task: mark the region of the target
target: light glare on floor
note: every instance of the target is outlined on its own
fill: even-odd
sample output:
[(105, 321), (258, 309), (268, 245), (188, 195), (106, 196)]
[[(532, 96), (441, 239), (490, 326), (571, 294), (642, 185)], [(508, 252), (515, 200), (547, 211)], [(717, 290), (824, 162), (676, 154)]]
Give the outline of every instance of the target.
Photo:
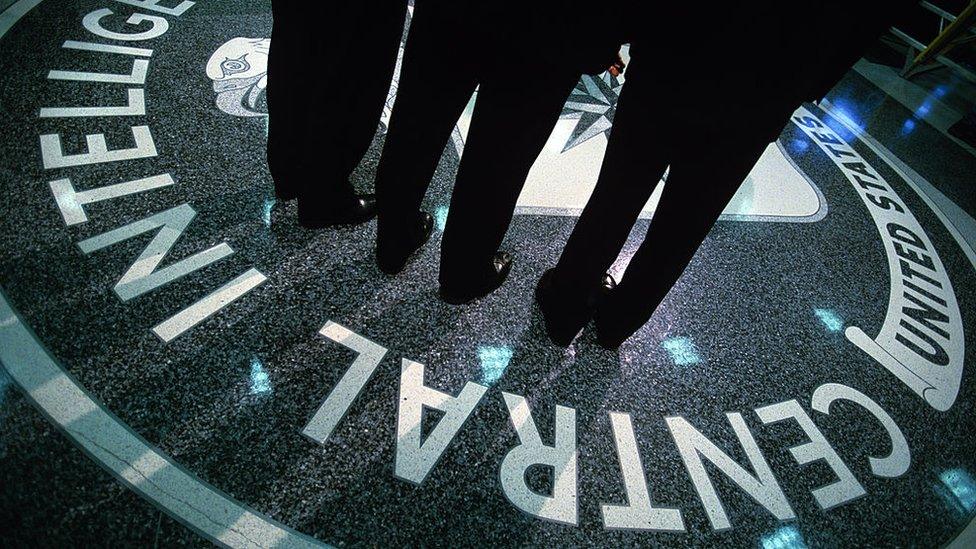
[(271, 227), (271, 217), (272, 211), (276, 203), (276, 198), (272, 198), (264, 201), (262, 212), (262, 219), (264, 223), (267, 227)]
[(832, 99), (832, 106), (831, 115), (836, 118), (839, 123), (833, 123), (828, 117), (825, 121), (830, 128), (842, 136), (849, 140), (864, 133), (866, 125), (857, 113), (857, 110), (852, 103), (844, 99)]
[(806, 545), (800, 533), (795, 526), (784, 526), (769, 534), (761, 538), (759, 546), (763, 549), (806, 549)]
[(690, 338), (681, 336), (682, 337), (675, 337), (664, 340), (661, 344), (664, 349), (669, 353), (673, 362), (679, 366), (684, 366), (697, 364), (701, 362), (700, 356), (696, 347)]
[(829, 309), (824, 309), (819, 308), (814, 309), (814, 313), (829, 331), (836, 332), (841, 331), (844, 326), (843, 320), (833, 311)]
[(902, 127), (902, 136), (907, 135), (911, 133), (916, 128), (916, 124), (914, 119), (910, 118), (906, 119)]
[(952, 503), (961, 507), (968, 516), (976, 507), (976, 483), (968, 471), (960, 468), (954, 468), (943, 472), (940, 476), (940, 480), (954, 500)]
[(435, 223), (438, 231), (443, 232), (445, 228), (449, 210), (448, 206), (440, 206), (436, 208), (434, 215)]
[(252, 395), (268, 393), (272, 390), (268, 374), (265, 370), (260, 360), (252, 357), (250, 379), (250, 392)]
[(791, 143), (792, 147), (792, 150), (797, 151), (795, 152), (803, 153), (807, 151), (811, 143), (803, 139), (793, 139)]
[(478, 348), (477, 352), (482, 370), (482, 383), (486, 385), (492, 385), (498, 381), (504, 373), (513, 355), (513, 350), (507, 346), (483, 346)]

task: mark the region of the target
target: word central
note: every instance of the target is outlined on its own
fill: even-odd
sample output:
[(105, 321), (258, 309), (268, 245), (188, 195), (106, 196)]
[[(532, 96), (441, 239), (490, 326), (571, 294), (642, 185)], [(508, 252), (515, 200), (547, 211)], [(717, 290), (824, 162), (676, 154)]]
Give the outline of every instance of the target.
[[(573, 526), (578, 525), (578, 484), (576, 414), (574, 408), (556, 405), (553, 445), (543, 443), (526, 397), (500, 392), (520, 443), (508, 451), (500, 466), (500, 480), (503, 493), (516, 508), (536, 517)], [(416, 485), (421, 485), (490, 388), (468, 381), (456, 396), (423, 384), (425, 365), (403, 358), (398, 399), (395, 476)], [(780, 521), (793, 519), (796, 515), (741, 413), (733, 412), (725, 414), (749, 462), (745, 468), (680, 415), (664, 419), (713, 529), (726, 530), (733, 526), (704, 464), (708, 462)], [(609, 412), (627, 503), (600, 505), (605, 529), (681, 532), (687, 531), (681, 509), (653, 505), (630, 413)], [(794, 399), (754, 409), (762, 424), (793, 421), (808, 441), (789, 448), (798, 466), (823, 461), (837, 477), (833, 483), (811, 489), (812, 496), (822, 510), (829, 510), (868, 493), (799, 402)], [(328, 322), (319, 333), (359, 354), (301, 433), (324, 445), (386, 356), (387, 349), (334, 322)], [(835, 401), (851, 401), (876, 419), (889, 438), (892, 450), (886, 457), (869, 457), (870, 468), (875, 477), (896, 478), (908, 470), (912, 459), (906, 438), (889, 414), (865, 394), (842, 384), (828, 383), (815, 389), (809, 407), (826, 416)], [(551, 494), (536, 493), (526, 482), (526, 472), (533, 466), (547, 466), (551, 472)], [(424, 407), (444, 412), (425, 440), (421, 438), (421, 428)]]

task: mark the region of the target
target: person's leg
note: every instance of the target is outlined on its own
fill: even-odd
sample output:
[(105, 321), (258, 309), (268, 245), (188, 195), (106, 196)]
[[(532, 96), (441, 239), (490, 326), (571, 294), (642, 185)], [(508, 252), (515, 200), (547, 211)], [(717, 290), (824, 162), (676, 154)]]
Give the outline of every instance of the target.
[(667, 166), (669, 155), (665, 131), (658, 120), (650, 120), (648, 105), (652, 103), (650, 91), (639, 78), (632, 78), (622, 92), (597, 184), (582, 213), (563, 251), (556, 267), (546, 272), (538, 283), (535, 296), (544, 318), (547, 332), (551, 340), (558, 345), (566, 346), (589, 321), (599, 298), (613, 283), (604, 277), (619, 254), (633, 226)]
[(337, 96), (340, 102), (328, 106), (330, 116), (328, 132), (340, 162), (339, 178), (345, 182), (360, 162), (371, 144), (377, 129), (390, 87), (402, 38), (407, 4), (406, 0), (379, 0), (367, 1), (360, 0), (355, 29), (346, 42), (344, 58), (338, 81), (331, 84), (342, 87)]
[(597, 184), (577, 222), (554, 270), (553, 282), (565, 299), (582, 304), (590, 290), (599, 284), (618, 256), (640, 214), (668, 166), (669, 156), (669, 136), (659, 120), (651, 118), (648, 104), (650, 100), (642, 83), (635, 78), (633, 82), (629, 82), (621, 94)]
[(532, 166), (548, 139), (570, 92), (580, 76), (572, 71), (531, 75), (525, 79), (514, 77), (507, 72), (482, 81), (453, 192), (442, 244), (440, 279), (442, 288), (455, 290), (478, 289), (491, 282), (496, 273), (492, 261), (511, 222), (518, 197)]
[(300, 176), (298, 152), (294, 144), (305, 132), (301, 108), (297, 99), (301, 86), (300, 82), (301, 68), (311, 54), (309, 41), (302, 36), (301, 19), (306, 16), (300, 5), (286, 0), (277, 0), (272, 3), (273, 21), (272, 37), (268, 63), (268, 81), (266, 95), (269, 112), (267, 154), (268, 165), (274, 182), (276, 194), (282, 199), (291, 199), (297, 196)]
[(268, 159), (277, 194), (284, 199), (308, 197), (310, 205), (319, 206), (324, 195), (353, 199), (352, 185), (330, 174), (341, 172), (342, 156), (329, 137), (336, 129), (331, 126), (329, 113), (342, 98), (339, 82), (342, 73), (348, 66), (346, 51), (351, 43), (357, 19), (354, 2), (347, 0), (325, 3), (298, 3), (287, 0), (276, 0), (272, 4), (274, 22), (269, 56), (267, 98), (269, 110), (268, 131)]
[(379, 164), (375, 183), (378, 212), (377, 259), (391, 258), (409, 250), (404, 249), (417, 245), (417, 222), (422, 201), (453, 129), (476, 86), (477, 67), (473, 61), (465, 57), (464, 34), (458, 27), (458, 22), (440, 15), (437, 4), (419, 2), (416, 7), (401, 68), (397, 97), (392, 114), (384, 148)]
[(375, 200), (369, 195), (359, 196), (348, 178), (372, 142), (390, 85), (402, 34), (406, 4), (405, 0), (343, 0), (328, 3), (329, 23), (325, 28), (310, 30), (313, 35), (323, 35), (315, 41), (319, 53), (315, 57), (316, 64), (305, 69), (318, 76), (318, 81), (305, 83), (315, 97), (309, 101), (305, 115), (310, 121), (306, 142), (311, 145), (302, 153), (311, 169), (300, 181), (298, 208), (299, 221), (304, 227), (314, 228), (343, 223), (362, 223), (374, 217), (376, 212)]
[(707, 140), (696, 142), (692, 147), (686, 140), (678, 159), (672, 164), (668, 180), (644, 241), (633, 257), (616, 289), (596, 312), (599, 339), (607, 346), (616, 347), (646, 323), (684, 270), (716, 221), (768, 144), (764, 140), (742, 135), (738, 142)]

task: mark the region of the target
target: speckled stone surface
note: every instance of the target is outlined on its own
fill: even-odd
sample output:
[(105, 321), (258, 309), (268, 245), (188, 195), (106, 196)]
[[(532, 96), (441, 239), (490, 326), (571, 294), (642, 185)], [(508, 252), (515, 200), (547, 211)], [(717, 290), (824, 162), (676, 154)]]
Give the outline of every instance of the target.
[[(950, 141), (925, 122), (926, 102), (913, 112), (891, 98), (860, 75), (852, 71), (832, 90), (828, 97), (835, 105), (841, 105), (856, 123), (898, 157), (906, 161), (914, 169), (971, 216), (976, 216), (976, 157), (961, 147)], [(934, 101), (962, 86), (957, 82), (961, 77), (941, 68), (937, 74), (945, 82), (935, 86), (929, 97)]]
[[(0, 40), (0, 106), (4, 121), (0, 150), (0, 287), (49, 351), (88, 391), (130, 428), (191, 472), (244, 504), (318, 540), (336, 545), (759, 546), (940, 546), (968, 524), (976, 496), (953, 492), (942, 479), (948, 470), (976, 478), (976, 386), (971, 369), (976, 339), (976, 273), (949, 233), (929, 208), (883, 161), (857, 142), (853, 146), (890, 184), (923, 226), (950, 276), (962, 316), (968, 366), (952, 409), (939, 413), (815, 313), (828, 310), (842, 326), (860, 326), (873, 336), (884, 320), (890, 290), (888, 264), (879, 234), (859, 196), (831, 160), (792, 123), (780, 138), (788, 155), (826, 197), (829, 214), (815, 223), (720, 222), (651, 321), (616, 353), (598, 348), (591, 327), (567, 350), (549, 344), (531, 294), (539, 275), (554, 264), (575, 218), (517, 215), (504, 245), (516, 261), (510, 280), (492, 296), (462, 308), (443, 304), (436, 295), (439, 233), (397, 279), (383, 276), (372, 262), (375, 224), (310, 232), (297, 226), (294, 204), (271, 204), (272, 186), (264, 161), (265, 119), (235, 116), (218, 109), (206, 67), (211, 54), (233, 37), (267, 38), (271, 12), (268, 1), (198, 2), (159, 38), (132, 45), (154, 49), (145, 86), (147, 116), (39, 119), (39, 108), (120, 104), (125, 85), (47, 80), (48, 70), (131, 71), (131, 57), (62, 49), (64, 40), (97, 40), (80, 23), (86, 13), (107, 6), (121, 14), (135, 9), (121, 4), (78, 0), (41, 3)], [(116, 482), (51, 426), (4, 375), (0, 394), (0, 545), (202, 545), (209, 543)], [(575, 408), (579, 451), (578, 526), (559, 525), (526, 515), (507, 501), (499, 481), (499, 464), (518, 442), (500, 392), (527, 396), (543, 440), (552, 442), (555, 404)], [(399, 369), (403, 357), (426, 364), (426, 384), (455, 395), (470, 380), (491, 387), (421, 486), (394, 477)], [(708, 469), (732, 523), (731, 530), (713, 531), (664, 418), (681, 415), (751, 473), (744, 451), (725, 416), (740, 411), (798, 518), (781, 523), (714, 467)], [(198, 213), (162, 265), (226, 241), (235, 254), (130, 301), (122, 302), (111, 289), (152, 237), (144, 235), (87, 255), (77, 242), (183, 203)], [(912, 137), (892, 138), (906, 113), (852, 73), (833, 94), (856, 99), (873, 113), (869, 131), (972, 214), (972, 159), (923, 125)], [(684, 533), (609, 531), (602, 524), (600, 504), (626, 502), (608, 411), (630, 412), (653, 503), (682, 510)], [(300, 433), (351, 363), (355, 354), (316, 333), (330, 319), (390, 350), (325, 446)], [(763, 425), (753, 409), (797, 399), (866, 490), (865, 496), (824, 512), (809, 492), (836, 479), (823, 461), (799, 467), (788, 450), (807, 440), (794, 422)], [(885, 409), (904, 432), (913, 454), (910, 471), (895, 480), (872, 476), (867, 458), (889, 452), (888, 438), (871, 416), (843, 402), (828, 416), (811, 411), (810, 395), (825, 382), (858, 388)], [(149, 125), (159, 153), (153, 158), (52, 170), (43, 169), (38, 136), (58, 132), (68, 153), (84, 150), (84, 134), (105, 133), (111, 149), (132, 145), (132, 125)], [(266, 283), (167, 345), (152, 334), (152, 327), (253, 266), (269, 277)], [(68, 176), (80, 190), (164, 173), (177, 180), (172, 186), (86, 206), (89, 222), (66, 227), (47, 183)], [(451, 144), (440, 162), (424, 207), (433, 212), (447, 205), (459, 154)], [(357, 187), (368, 192), (382, 145), (382, 131), (354, 177)], [(641, 221), (623, 254), (631, 254), (648, 222)], [(544, 491), (547, 480), (533, 473), (528, 484)]]

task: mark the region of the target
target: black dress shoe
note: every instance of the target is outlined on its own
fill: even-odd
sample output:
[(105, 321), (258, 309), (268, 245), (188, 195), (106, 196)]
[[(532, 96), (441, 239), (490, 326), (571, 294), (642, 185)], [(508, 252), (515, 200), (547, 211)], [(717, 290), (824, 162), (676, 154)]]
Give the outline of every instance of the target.
[(408, 261), (429, 239), (433, 231), (434, 221), (433, 217), (427, 212), (419, 212), (419, 220), (412, 233), (414, 237), (406, 241), (403, 245), (393, 246), (385, 246), (377, 245), (376, 254), (377, 264), (381, 271), (389, 275), (395, 275), (402, 271)]
[(563, 347), (569, 346), (578, 334), (590, 320), (599, 304), (616, 286), (616, 282), (609, 273), (605, 275), (598, 287), (573, 303), (559, 296), (554, 284), (555, 269), (549, 269), (541, 277), (535, 291), (535, 299), (542, 312), (547, 333), (554, 344)]
[(597, 315), (596, 326), (596, 338), (599, 345), (604, 348), (611, 351), (616, 350), (634, 333), (632, 332), (623, 333), (626, 332), (619, 328), (611, 328), (607, 327), (606, 323), (601, 321)]
[(361, 195), (348, 202), (323, 208), (316, 204), (310, 204), (304, 199), (298, 199), (298, 218), (300, 226), (310, 229), (318, 229), (340, 225), (362, 224), (376, 217), (376, 202), (373, 195)]
[(299, 180), (291, 170), (285, 174), (280, 173), (276, 170), (272, 170), (272, 179), (276, 198), (283, 203), (298, 198), (298, 186), (294, 183)]
[(599, 345), (604, 348), (610, 350), (616, 350), (639, 329), (644, 323), (631, 326), (632, 322), (626, 321), (626, 317), (622, 313), (601, 307), (596, 312), (594, 316), (596, 331), (596, 338)]
[(296, 199), (298, 195), (297, 191), (291, 188), (284, 188), (283, 186), (275, 185), (275, 195), (278, 201), (283, 202), (287, 202)]
[(457, 288), (441, 285), (439, 293), (442, 300), (450, 304), (459, 305), (487, 296), (501, 286), (507, 278), (510, 272), (513, 260), (509, 252), (499, 251), (494, 255), (492, 263), (493, 273), (485, 280), (467, 287)]

